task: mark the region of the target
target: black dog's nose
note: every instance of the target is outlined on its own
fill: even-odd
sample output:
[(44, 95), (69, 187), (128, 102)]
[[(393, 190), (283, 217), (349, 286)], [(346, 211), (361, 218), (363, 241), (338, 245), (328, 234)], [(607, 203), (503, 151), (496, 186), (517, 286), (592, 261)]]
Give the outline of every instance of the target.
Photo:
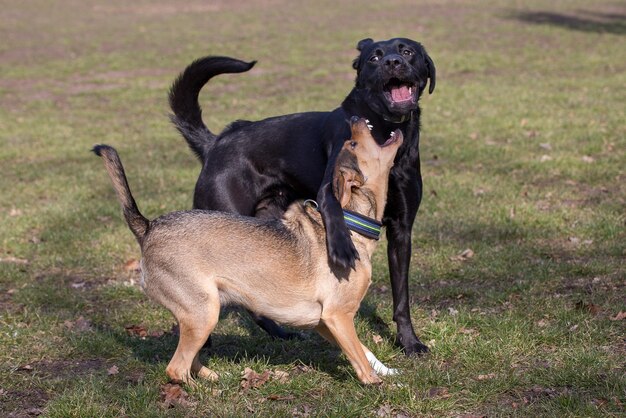
[(384, 62), (386, 66), (393, 68), (395, 68), (402, 64), (402, 58), (399, 54), (393, 54), (386, 57)]

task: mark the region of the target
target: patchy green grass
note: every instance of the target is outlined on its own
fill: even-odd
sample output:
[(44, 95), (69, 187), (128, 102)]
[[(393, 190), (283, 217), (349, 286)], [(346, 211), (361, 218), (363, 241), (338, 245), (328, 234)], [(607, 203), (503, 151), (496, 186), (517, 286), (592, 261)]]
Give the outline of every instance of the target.
[[(511, 2), (395, 1), (381, 3), (256, 1), (243, 5), (225, 1), (170, 3), (164, 1), (56, 2), (3, 2), (0, 18), (0, 310), (0, 416), (104, 416), (623, 416), (626, 401), (624, 312), (626, 308), (626, 138), (626, 48), (626, 9), (616, 2), (550, 1)], [(170, 82), (192, 59), (211, 53), (260, 61), (251, 73), (218, 78), (201, 94), (207, 124), (216, 131), (236, 118), (256, 119), (277, 114), (334, 108), (351, 88), (356, 41), (366, 37), (382, 39), (403, 35), (423, 42), (437, 65), (437, 89), (423, 100), (423, 133), (421, 142), (425, 195), (415, 228), (411, 278), (412, 312), (415, 328), (433, 351), (422, 358), (406, 358), (392, 346), (394, 335), (384, 242), (376, 255), (373, 282), (356, 324), (360, 336), (384, 362), (403, 371), (378, 387), (361, 387), (343, 355), (314, 335), (303, 341), (272, 341), (239, 311), (226, 310), (202, 359), (222, 376), (218, 383), (200, 383), (168, 408), (165, 367), (177, 343), (171, 315), (141, 294), (132, 262), (140, 253), (122, 219), (101, 162), (88, 151), (94, 143), (106, 142), (119, 148), (140, 208), (149, 216), (189, 207), (199, 165), (168, 121), (166, 95)], [(268, 376), (258, 387), (242, 388), (242, 373), (247, 368)]]

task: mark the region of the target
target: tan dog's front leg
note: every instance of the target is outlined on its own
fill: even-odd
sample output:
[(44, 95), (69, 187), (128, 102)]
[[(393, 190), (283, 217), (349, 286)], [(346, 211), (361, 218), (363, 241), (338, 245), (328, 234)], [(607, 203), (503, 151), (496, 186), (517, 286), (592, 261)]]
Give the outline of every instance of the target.
[(397, 369), (389, 368), (386, 366), (379, 360), (376, 357), (366, 346), (362, 344), (362, 348), (368, 361), (376, 373), (383, 376), (395, 375), (399, 373)]
[(363, 350), (363, 346), (358, 338), (354, 327), (353, 316), (342, 314), (338, 314), (324, 319), (316, 328), (316, 329), (324, 338), (340, 347), (354, 368), (360, 381), (365, 384), (379, 384), (383, 382), (372, 368)]

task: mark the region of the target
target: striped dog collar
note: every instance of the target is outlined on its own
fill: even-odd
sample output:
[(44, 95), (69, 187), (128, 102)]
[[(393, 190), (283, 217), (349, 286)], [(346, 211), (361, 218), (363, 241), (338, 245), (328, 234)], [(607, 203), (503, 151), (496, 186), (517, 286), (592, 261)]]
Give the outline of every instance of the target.
[[(382, 223), (376, 220), (354, 212), (349, 210), (343, 209), (345, 223), (350, 230), (372, 239), (379, 240), (381, 233)], [(318, 211), (318, 204), (314, 200), (308, 199), (304, 201), (304, 205), (312, 208)]]
[(345, 209), (343, 209), (344, 219), (348, 228), (349, 229), (371, 239), (380, 240), (381, 228), (383, 224), (374, 219), (365, 216)]

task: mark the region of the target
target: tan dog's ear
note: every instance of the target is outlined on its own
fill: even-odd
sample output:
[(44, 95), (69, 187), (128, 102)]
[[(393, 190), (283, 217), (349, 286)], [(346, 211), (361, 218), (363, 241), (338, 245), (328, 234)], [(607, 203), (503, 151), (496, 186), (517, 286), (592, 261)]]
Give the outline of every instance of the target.
[(352, 187), (361, 187), (364, 182), (364, 177), (358, 167), (358, 163), (355, 155), (346, 150), (342, 150), (337, 159), (333, 177), (333, 191), (337, 199), (340, 203), (341, 207), (345, 207), (351, 199)]

